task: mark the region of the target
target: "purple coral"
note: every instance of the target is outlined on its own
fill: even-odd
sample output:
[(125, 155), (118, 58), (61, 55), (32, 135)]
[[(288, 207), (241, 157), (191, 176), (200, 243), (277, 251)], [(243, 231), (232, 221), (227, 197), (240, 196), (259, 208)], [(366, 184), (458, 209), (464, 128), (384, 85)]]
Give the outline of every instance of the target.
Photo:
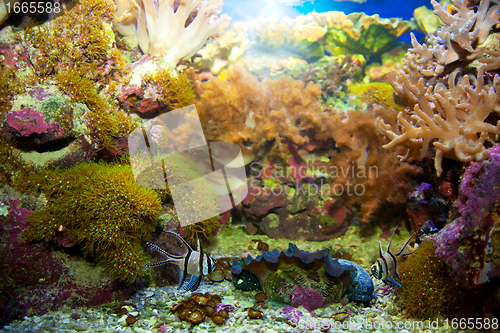
[(302, 305), (304, 308), (311, 312), (323, 306), (324, 300), (321, 294), (317, 291), (315, 289), (303, 287), (299, 285), (295, 287), (295, 292), (291, 296), (291, 302), (293, 307), (298, 307)]
[(229, 304), (218, 303), (216, 306), (216, 313), (218, 313), (223, 310), (230, 311), (235, 311), (236, 309), (233, 305)]
[(24, 136), (28, 136), (35, 133), (39, 134), (46, 130), (48, 125), (45, 121), (45, 116), (39, 111), (31, 109), (23, 108), (23, 109), (16, 111), (11, 112), (7, 115), (6, 120), (9, 126), (17, 130), (20, 134)]
[(472, 288), (476, 287), (488, 281), (495, 276), (500, 275), (500, 260), (494, 257), (494, 249), (498, 247), (498, 235), (500, 231), (496, 210), (500, 203), (500, 144), (489, 149), (490, 157), (485, 160), (471, 163), (463, 174), (460, 186), (460, 195), (456, 204), (460, 216), (441, 230), (437, 237), (436, 243), (437, 247), (436, 254), (450, 264), (458, 281), (462, 282)]

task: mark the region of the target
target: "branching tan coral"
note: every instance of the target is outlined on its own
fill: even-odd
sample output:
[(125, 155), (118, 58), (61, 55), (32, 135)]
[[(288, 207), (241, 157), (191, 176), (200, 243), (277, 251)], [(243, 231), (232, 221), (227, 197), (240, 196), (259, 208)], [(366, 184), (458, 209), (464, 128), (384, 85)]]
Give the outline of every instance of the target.
[[(431, 145), (436, 151), (434, 162), (437, 174), (441, 175), (442, 169), (441, 164), (443, 157), (456, 159), (463, 162), (474, 160), (481, 160), (487, 157), (486, 140), (494, 140), (496, 135), (500, 134), (500, 123), (494, 123), (489, 114), (500, 112), (500, 76), (494, 72), (500, 68), (500, 52), (486, 49), (494, 44), (487, 43), (480, 49), (479, 44), (487, 40), (492, 26), (499, 22), (498, 5), (490, 5), (490, 0), (482, 0), (475, 11), (460, 1), (453, 2), (459, 11), (456, 15), (445, 14), (440, 6), (434, 2), (435, 10), (445, 24), (439, 32), (442, 36), (449, 36), (448, 42), (454, 41), (454, 49), (451, 44), (427, 46), (419, 44), (408, 52), (402, 68), (391, 73), (389, 80), (395, 91), (410, 107), (397, 116), (401, 132), (397, 133), (379, 118), (378, 125), (391, 141), (383, 147), (390, 149), (400, 143), (407, 148), (407, 153), (400, 158), (410, 161), (419, 157), (423, 158)], [(475, 67), (464, 68), (451, 62), (460, 55), (456, 52), (458, 47), (474, 55), (476, 72)], [(453, 54), (450, 58), (436, 55), (436, 47), (441, 48), (441, 54)], [(430, 69), (429, 64), (435, 64), (434, 68)], [(431, 74), (434, 79), (427, 79)]]

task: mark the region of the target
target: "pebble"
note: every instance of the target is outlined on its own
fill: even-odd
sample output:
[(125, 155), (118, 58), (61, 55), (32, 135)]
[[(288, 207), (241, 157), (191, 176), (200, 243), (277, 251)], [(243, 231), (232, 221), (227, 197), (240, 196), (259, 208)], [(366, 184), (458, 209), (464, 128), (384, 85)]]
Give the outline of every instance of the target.
[[(183, 333), (187, 332), (200, 333), (210, 332), (219, 333), (232, 333), (236, 332), (249, 333), (295, 333), (305, 331), (294, 328), (287, 324), (288, 318), (282, 311), (283, 305), (273, 302), (268, 302), (268, 309), (264, 309), (264, 320), (251, 320), (247, 318), (247, 311), (245, 307), (240, 307), (234, 312), (229, 312), (228, 321), (222, 326), (217, 326), (209, 320), (197, 326), (193, 326), (186, 322), (180, 322), (176, 315), (170, 313), (170, 307), (175, 303), (187, 297), (191, 293), (180, 293), (176, 296), (176, 286), (158, 288), (151, 288), (130, 298), (127, 302), (136, 306), (129, 306), (130, 313), (140, 319), (133, 326), (120, 326), (121, 322), (125, 321), (127, 315), (121, 316), (114, 315), (109, 306), (97, 307), (89, 309), (78, 308), (74, 309), (64, 309), (41, 316), (26, 317), (21, 320), (14, 321), (0, 330), (0, 333), (37, 332), (74, 332), (117, 333), (160, 333), (159, 327), (164, 325), (169, 328), (168, 333)], [(333, 314), (345, 311), (350, 311), (350, 320), (355, 322), (361, 320), (372, 322), (384, 320), (396, 322), (402, 320), (399, 316), (400, 310), (395, 303), (393, 295), (386, 295), (370, 303), (370, 307), (364, 307), (360, 304), (348, 302), (345, 306), (334, 304), (326, 308), (315, 310), (315, 316), (311, 315), (304, 309), (299, 324), (316, 326), (322, 319), (331, 320)], [(197, 292), (203, 293), (207, 292), (219, 294), (225, 300), (234, 305), (237, 299), (241, 305), (252, 302), (253, 296), (235, 289), (230, 282), (225, 281), (218, 285), (203, 282)], [(362, 332), (376, 332), (375, 328), (365, 327)], [(330, 328), (329, 332), (348, 332), (348, 330), (338, 330)], [(72, 314), (79, 315), (78, 321), (68, 317)], [(150, 293), (154, 293), (154, 297), (146, 298)], [(321, 331), (306, 330), (308, 333)], [(140, 305), (143, 300), (145, 305)], [(161, 307), (155, 304), (163, 304)], [(391, 332), (388, 330), (379, 332)]]

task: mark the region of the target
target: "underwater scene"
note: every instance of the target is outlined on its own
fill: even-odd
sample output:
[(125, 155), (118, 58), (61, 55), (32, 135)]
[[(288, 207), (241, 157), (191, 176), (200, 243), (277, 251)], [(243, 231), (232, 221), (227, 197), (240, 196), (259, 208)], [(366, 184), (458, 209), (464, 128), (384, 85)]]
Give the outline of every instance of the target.
[(105, 333), (224, 332), (500, 332), (500, 144), (496, 143), (500, 135), (500, 0), (0, 0), (0, 332), (101, 332)]

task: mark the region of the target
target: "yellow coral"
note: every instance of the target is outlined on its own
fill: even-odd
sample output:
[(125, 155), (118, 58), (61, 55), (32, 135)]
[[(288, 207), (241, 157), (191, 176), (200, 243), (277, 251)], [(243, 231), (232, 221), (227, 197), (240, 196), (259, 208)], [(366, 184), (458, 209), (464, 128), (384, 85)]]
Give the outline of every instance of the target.
[(384, 107), (389, 109), (393, 109), (402, 111), (403, 107), (395, 102), (394, 95), (394, 91), (390, 84), (378, 82), (373, 83), (363, 84), (355, 86), (349, 88), (349, 91), (359, 96), (361, 100), (367, 104), (371, 104), (376, 103)]

